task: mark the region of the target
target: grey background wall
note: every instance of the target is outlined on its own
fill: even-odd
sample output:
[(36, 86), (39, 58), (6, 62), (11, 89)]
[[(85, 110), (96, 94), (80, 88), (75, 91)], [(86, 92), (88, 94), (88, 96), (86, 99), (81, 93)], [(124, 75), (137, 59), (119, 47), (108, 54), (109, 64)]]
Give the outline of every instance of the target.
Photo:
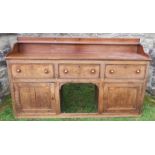
[(150, 57), (151, 55), (152, 61), (150, 67), (148, 80), (147, 85), (147, 91), (153, 95), (155, 95), (155, 33), (47, 33), (26, 33), (28, 34), (22, 33), (11, 34), (7, 33), (8, 34), (4, 33), (2, 34), (0, 34), (0, 103), (2, 99), (2, 98), (10, 93), (9, 85), (8, 81), (7, 68), (4, 56), (9, 52), (13, 45), (16, 41), (17, 36), (28, 36), (47, 37), (94, 37), (111, 38), (117, 37), (124, 38), (128, 37), (132, 38), (134, 37), (141, 38), (141, 43), (144, 47), (146, 53), (149, 53)]

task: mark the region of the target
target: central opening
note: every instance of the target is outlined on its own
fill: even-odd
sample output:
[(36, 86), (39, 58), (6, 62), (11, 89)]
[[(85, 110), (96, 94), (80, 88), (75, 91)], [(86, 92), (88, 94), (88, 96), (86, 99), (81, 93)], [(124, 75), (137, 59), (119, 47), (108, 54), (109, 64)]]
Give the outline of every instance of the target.
[(66, 83), (68, 84), (64, 84), (61, 88), (61, 112), (64, 113), (96, 113), (98, 108), (98, 90), (97, 86), (93, 84), (73, 83)]

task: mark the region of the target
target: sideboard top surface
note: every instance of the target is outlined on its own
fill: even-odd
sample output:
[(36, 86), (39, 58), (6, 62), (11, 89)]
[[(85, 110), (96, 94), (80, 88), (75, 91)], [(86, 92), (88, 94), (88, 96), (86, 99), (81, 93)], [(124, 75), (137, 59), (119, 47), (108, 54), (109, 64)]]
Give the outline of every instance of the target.
[(145, 53), (143, 48), (140, 44), (140, 39), (136, 38), (50, 38), (30, 37), (18, 37), (17, 39), (17, 43), (15, 43), (13, 48), (11, 52), (6, 56), (6, 59), (39, 59), (64, 60), (141, 60), (148, 61), (150, 60), (149, 56)]

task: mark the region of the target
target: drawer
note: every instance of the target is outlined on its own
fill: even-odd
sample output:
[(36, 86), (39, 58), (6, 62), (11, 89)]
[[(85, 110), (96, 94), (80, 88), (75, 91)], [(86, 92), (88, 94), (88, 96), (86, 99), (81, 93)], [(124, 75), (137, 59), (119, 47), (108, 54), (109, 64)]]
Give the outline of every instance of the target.
[(28, 78), (32, 79), (30, 78), (34, 79), (35, 77), (35, 79), (44, 78), (53, 78), (54, 74), (53, 67), (53, 65), (49, 64), (13, 64), (11, 67), (12, 74), (13, 78)]
[(113, 65), (108, 64), (107, 66), (106, 64), (105, 77), (106, 78), (115, 78), (134, 79), (134, 78), (139, 79), (143, 79), (145, 78), (146, 70), (146, 65), (139, 65), (129, 64), (131, 65), (127, 64), (118, 64), (120, 65), (116, 64), (117, 65), (113, 64)]
[(60, 64), (59, 67), (59, 77), (62, 78), (99, 78), (99, 75), (100, 65), (94, 64)]

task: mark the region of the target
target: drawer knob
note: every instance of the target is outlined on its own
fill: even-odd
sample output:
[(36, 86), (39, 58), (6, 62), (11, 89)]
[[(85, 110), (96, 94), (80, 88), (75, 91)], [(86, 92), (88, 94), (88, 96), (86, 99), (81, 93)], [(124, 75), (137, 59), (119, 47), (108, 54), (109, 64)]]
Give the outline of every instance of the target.
[(21, 69), (17, 69), (16, 72), (19, 73), (21, 72)]
[(65, 74), (69, 72), (68, 71), (67, 69), (64, 69), (64, 72)]
[(108, 71), (112, 74), (114, 73), (114, 70), (112, 70)]
[(45, 69), (44, 72), (46, 74), (50, 73), (49, 72), (48, 69)]
[(91, 69), (91, 73), (95, 73), (97, 71), (95, 69)]
[(139, 69), (135, 71), (137, 72), (135, 73), (140, 73), (142, 71)]

